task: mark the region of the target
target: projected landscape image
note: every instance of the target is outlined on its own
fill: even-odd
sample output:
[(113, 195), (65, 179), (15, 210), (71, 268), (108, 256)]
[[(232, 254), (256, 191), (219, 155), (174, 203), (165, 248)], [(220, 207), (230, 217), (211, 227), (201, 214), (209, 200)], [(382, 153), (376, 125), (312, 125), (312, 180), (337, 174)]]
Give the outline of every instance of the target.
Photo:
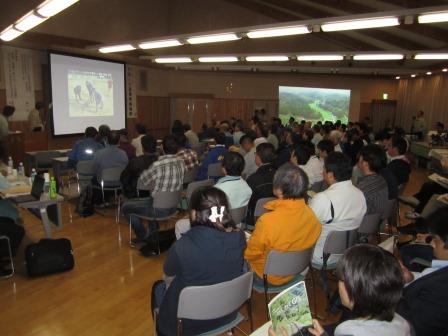
[(342, 123), (347, 123), (348, 121), (350, 98), (350, 90), (300, 87), (293, 87), (279, 86), (279, 116), (285, 125), (291, 116), (300, 121), (302, 119), (315, 122), (320, 121), (332, 121), (341, 120)]
[(111, 74), (85, 71), (69, 70), (68, 73), (68, 86), (69, 108), (69, 117), (85, 117), (112, 116), (114, 111), (113, 102), (113, 79)]

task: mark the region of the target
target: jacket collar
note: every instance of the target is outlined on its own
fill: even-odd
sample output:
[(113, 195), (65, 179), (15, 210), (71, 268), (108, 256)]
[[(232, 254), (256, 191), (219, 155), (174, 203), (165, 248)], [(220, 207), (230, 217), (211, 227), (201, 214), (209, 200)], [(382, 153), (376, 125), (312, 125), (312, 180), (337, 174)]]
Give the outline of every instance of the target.
[(300, 208), (305, 206), (305, 200), (303, 199), (276, 199), (265, 204), (264, 208), (268, 210), (287, 209), (295, 209)]

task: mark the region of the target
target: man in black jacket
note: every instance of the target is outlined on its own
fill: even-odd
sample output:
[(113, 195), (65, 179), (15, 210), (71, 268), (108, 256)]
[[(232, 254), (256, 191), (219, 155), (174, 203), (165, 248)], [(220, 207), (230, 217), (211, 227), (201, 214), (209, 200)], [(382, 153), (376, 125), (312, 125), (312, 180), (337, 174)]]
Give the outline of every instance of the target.
[(403, 273), (406, 282), (411, 282), (404, 288), (403, 297), (398, 306), (397, 311), (400, 315), (407, 319), (413, 326), (417, 336), (423, 335), (440, 336), (448, 335), (448, 228), (445, 221), (448, 217), (448, 208), (437, 210), (437, 211), (427, 218), (429, 225), (430, 238), (433, 249), (433, 253), (435, 258), (432, 262), (431, 267), (427, 268), (421, 273), (411, 273), (408, 269), (403, 266)]
[(408, 182), (411, 169), (411, 165), (407, 160), (405, 156), (407, 149), (407, 143), (405, 139), (397, 135), (392, 137), (390, 144), (388, 148), (388, 153), (391, 158), (388, 168), (391, 170), (397, 181), (398, 185), (401, 185)]
[(263, 143), (256, 146), (255, 162), (258, 167), (257, 171), (248, 178), (247, 181), (252, 190), (252, 195), (249, 201), (248, 206), (246, 224), (250, 225), (254, 225), (254, 212), (258, 199), (269, 197), (274, 197), (273, 192), (273, 178), (276, 171), (274, 166), (275, 154), (275, 149), (273, 145), (269, 143)]
[(142, 146), (144, 154), (141, 156), (136, 157), (130, 160), (127, 166), (121, 175), (120, 179), (122, 183), (124, 196), (127, 198), (144, 197), (148, 197), (148, 192), (141, 192), (137, 196), (137, 183), (138, 179), (142, 172), (150, 167), (150, 165), (158, 159), (157, 150), (157, 144), (156, 139), (149, 135), (144, 135), (141, 139)]

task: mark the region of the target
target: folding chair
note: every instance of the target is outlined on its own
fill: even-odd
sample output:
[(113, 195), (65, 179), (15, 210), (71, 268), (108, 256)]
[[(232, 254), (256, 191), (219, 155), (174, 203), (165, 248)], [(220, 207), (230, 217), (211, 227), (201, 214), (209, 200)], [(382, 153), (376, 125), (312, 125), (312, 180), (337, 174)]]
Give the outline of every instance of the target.
[(197, 189), (214, 185), (214, 180), (210, 179), (206, 180), (200, 181), (197, 181), (189, 183), (185, 192), (183, 196), (184, 199), (186, 199), (187, 204), (187, 208), (189, 206), (191, 198), (193, 194)]
[(7, 246), (8, 250), (8, 255), (11, 267), (11, 274), (5, 275), (0, 277), (0, 279), (4, 279), (9, 278), (13, 276), (15, 272), (13, 260), (11, 245), (9, 237), (5, 236), (1, 235), (3, 236), (0, 236), (0, 241), (2, 240), (6, 241)]
[(264, 205), (269, 202), (276, 199), (275, 197), (265, 197), (267, 198), (262, 198), (257, 201), (254, 212), (254, 217), (257, 218), (264, 214), (264, 213), (268, 212), (268, 210), (264, 208)]
[[(247, 307), (251, 333), (253, 330), (253, 325), (251, 299), (253, 276), (253, 272), (248, 272), (230, 281), (207, 286), (192, 286), (184, 288), (180, 293), (177, 314), (177, 336), (183, 335), (183, 319), (200, 320), (213, 320), (227, 315), (238, 310), (245, 303)], [(230, 322), (213, 330), (208, 331), (198, 336), (206, 336), (219, 335), (231, 330), (247, 318), (238, 312), (236, 318)], [(154, 321), (158, 321), (155, 317)], [(159, 313), (156, 310), (155, 314)]]
[[(367, 243), (369, 239), (365, 239), (365, 237), (368, 237), (379, 232), (379, 227), (381, 220), (381, 214), (376, 213), (372, 214), (365, 215), (358, 230), (358, 241), (363, 243)], [(378, 242), (380, 241), (378, 237)]]
[(207, 172), (208, 178), (208, 179), (220, 177), (224, 176), (224, 173), (222, 169), (222, 163), (220, 162), (217, 163), (209, 164)]
[(246, 205), (239, 208), (230, 209), (230, 214), (236, 226), (241, 227), (244, 219), (245, 219), (247, 211), (247, 205)]
[(122, 190), (122, 187), (120, 179), (121, 174), (125, 167), (114, 167), (110, 168), (106, 168), (102, 170), (101, 177), (100, 186), (94, 184), (93, 187), (95, 189), (101, 190), (102, 194), (102, 198), (103, 204), (105, 201), (105, 191), (114, 191), (114, 196), (115, 201), (117, 204), (117, 209), (116, 222), (118, 222), (120, 217), (120, 199), (118, 196), (118, 192)]
[[(254, 290), (259, 293), (264, 293), (266, 310), (268, 321), (269, 319), (268, 304), (269, 298), (269, 294), (274, 293), (279, 293), (292, 285), (301, 281), (305, 280), (306, 275), (301, 274), (308, 269), (313, 254), (314, 246), (301, 251), (291, 252), (283, 252), (272, 250), (269, 253), (264, 267), (263, 276), (263, 287), (255, 285), (253, 287)], [(268, 282), (268, 275), (281, 276), (295, 276), (292, 280), (283, 285), (277, 286), (270, 285)]]
[(78, 191), (80, 191), (80, 185), (91, 184), (92, 178), (94, 176), (93, 165), (93, 161), (91, 160), (86, 160), (84, 161), (80, 161), (77, 163), (76, 170), (76, 174), (78, 182)]

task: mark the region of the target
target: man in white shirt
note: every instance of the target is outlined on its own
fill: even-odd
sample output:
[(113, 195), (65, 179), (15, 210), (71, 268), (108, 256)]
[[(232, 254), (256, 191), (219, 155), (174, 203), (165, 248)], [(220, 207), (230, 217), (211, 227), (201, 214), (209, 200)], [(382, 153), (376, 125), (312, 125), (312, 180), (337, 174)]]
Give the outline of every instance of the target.
[(336, 130), (332, 130), (330, 133), (329, 137), (332, 142), (333, 142), (334, 146), (334, 151), (343, 153), (342, 152), (342, 149), (340, 144), (341, 142), (342, 136), (341, 132)]
[(146, 135), (147, 131), (145, 125), (139, 123), (135, 125), (135, 128), (138, 134), (138, 136), (132, 140), (131, 144), (136, 148), (136, 157), (141, 156), (144, 154), (141, 141), (141, 138)]
[[(362, 192), (352, 184), (351, 179), (352, 171), (351, 160), (342, 153), (334, 152), (329, 154), (324, 163), (324, 181), (330, 186), (326, 190), (315, 195), (310, 202), (310, 206), (322, 225), (322, 231), (315, 247), (312, 262), (318, 265), (323, 265), (323, 248), (329, 232), (334, 231), (343, 231), (357, 229), (360, 225), (367, 210), (366, 201)], [(326, 264), (332, 264), (338, 261), (340, 256), (332, 255)]]
[(312, 155), (308, 161), (302, 168), (307, 174), (309, 178), (309, 182), (311, 186), (315, 183), (323, 181), (324, 177), (323, 178), (324, 161), (328, 154), (334, 152), (334, 147), (333, 143), (329, 140), (321, 140), (317, 145), (317, 155)]
[(28, 116), (29, 126), (31, 131), (42, 131), (43, 129), (43, 124), (41, 118), (41, 113), (43, 112), (44, 108), (44, 104), (41, 102), (37, 102), (35, 105), (35, 109), (31, 110)]
[(191, 126), (188, 124), (184, 124), (183, 126), (186, 138), (187, 138), (189, 146), (193, 149), (198, 147), (199, 145), (199, 139), (196, 133), (191, 130)]
[(240, 142), (240, 146), (242, 151), (244, 151), (244, 158), (245, 164), (242, 176), (246, 179), (256, 171), (258, 167), (257, 166), (255, 160), (256, 147), (254, 145), (253, 137), (252, 139), (249, 135), (245, 135), (241, 137)]

